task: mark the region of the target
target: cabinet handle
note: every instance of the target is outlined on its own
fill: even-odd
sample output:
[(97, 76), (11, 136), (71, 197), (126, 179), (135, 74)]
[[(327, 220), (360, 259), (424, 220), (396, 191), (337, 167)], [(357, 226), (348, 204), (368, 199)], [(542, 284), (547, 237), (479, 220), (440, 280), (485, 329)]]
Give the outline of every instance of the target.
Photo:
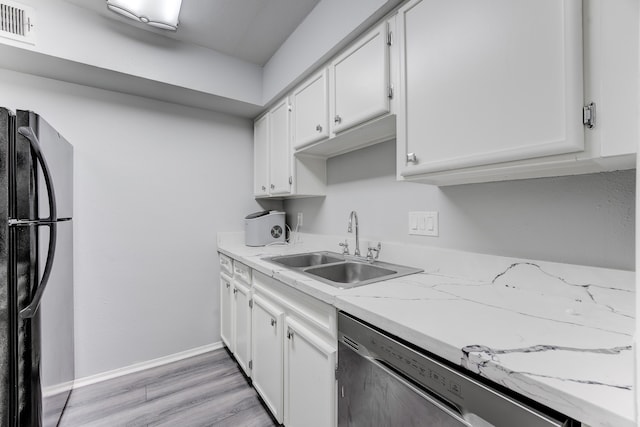
[(334, 117), (334, 121), (336, 124), (341, 123), (342, 119), (339, 115), (337, 115)]
[(321, 132), (322, 132), (322, 127), (319, 123), (316, 127), (316, 131)]
[(234, 289), (233, 291), (234, 295), (237, 294), (238, 290), (239, 289), (235, 288)]
[(226, 286), (227, 289), (230, 288), (230, 282), (229, 284), (227, 281)]
[(407, 156), (407, 163), (417, 163), (417, 157), (415, 153), (408, 153)]
[(271, 324), (271, 326), (275, 326), (277, 322), (276, 321), (276, 320), (272, 318), (270, 322)]
[(287, 339), (291, 340), (294, 335), (294, 334), (293, 330), (289, 327), (287, 329)]
[(266, 188), (267, 187), (263, 186), (261, 187), (264, 192), (266, 189)]
[(271, 184), (270, 187), (271, 189), (275, 189), (275, 185), (273, 184)]

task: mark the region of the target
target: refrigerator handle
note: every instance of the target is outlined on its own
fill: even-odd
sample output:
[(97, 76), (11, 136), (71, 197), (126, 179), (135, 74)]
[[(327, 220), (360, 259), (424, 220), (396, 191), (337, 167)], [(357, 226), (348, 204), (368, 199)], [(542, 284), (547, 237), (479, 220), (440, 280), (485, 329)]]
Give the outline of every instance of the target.
[(45, 181), (48, 196), (49, 216), (48, 221), (57, 221), (57, 209), (55, 193), (51, 176), (51, 174), (46, 161), (42, 153), (38, 139), (31, 127), (22, 126), (24, 127), (19, 127), (17, 132), (23, 136), (29, 141), (32, 151), (36, 157), (39, 164), (41, 165)]
[(49, 214), (49, 218), (45, 219), (50, 223), (42, 224), (49, 227), (50, 232), (47, 257), (42, 278), (37, 287), (29, 305), (20, 311), (20, 317), (24, 319), (33, 317), (36, 313), (39, 306), (51, 272), (57, 244), (57, 211), (55, 193), (51, 176), (46, 160), (43, 156), (37, 136), (31, 127), (18, 127), (18, 133), (25, 137), (30, 143), (31, 149), (42, 169), (48, 194)]
[(20, 311), (20, 317), (24, 319), (31, 318), (35, 315), (38, 309), (44, 292), (50, 276), (57, 245), (57, 223), (53, 222), (53, 223), (42, 225), (50, 227), (50, 232), (47, 258), (45, 264), (43, 275), (28, 306)]

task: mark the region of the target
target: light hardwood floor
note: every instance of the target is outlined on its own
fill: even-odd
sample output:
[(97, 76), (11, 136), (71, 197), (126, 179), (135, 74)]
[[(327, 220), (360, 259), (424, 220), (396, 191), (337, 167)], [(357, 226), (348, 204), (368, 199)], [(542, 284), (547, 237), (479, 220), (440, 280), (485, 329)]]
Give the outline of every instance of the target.
[(77, 389), (72, 392), (58, 427), (172, 426), (186, 427), (209, 426), (246, 426), (257, 427), (277, 425), (262, 405), (254, 389), (250, 386), (237, 365), (224, 348), (209, 353)]

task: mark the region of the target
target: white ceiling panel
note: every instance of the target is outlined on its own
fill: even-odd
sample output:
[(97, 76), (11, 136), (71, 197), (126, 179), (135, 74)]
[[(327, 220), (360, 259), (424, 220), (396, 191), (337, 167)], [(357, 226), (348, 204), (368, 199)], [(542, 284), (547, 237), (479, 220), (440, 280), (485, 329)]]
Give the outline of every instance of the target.
[(65, 0), (81, 7), (87, 8), (110, 18), (133, 24), (137, 27), (188, 43), (194, 44), (209, 48), (258, 65), (264, 65), (280, 46), (316, 5), (320, 0), (183, 0), (178, 29), (176, 32), (158, 30), (146, 25), (127, 19), (107, 10), (105, 0)]

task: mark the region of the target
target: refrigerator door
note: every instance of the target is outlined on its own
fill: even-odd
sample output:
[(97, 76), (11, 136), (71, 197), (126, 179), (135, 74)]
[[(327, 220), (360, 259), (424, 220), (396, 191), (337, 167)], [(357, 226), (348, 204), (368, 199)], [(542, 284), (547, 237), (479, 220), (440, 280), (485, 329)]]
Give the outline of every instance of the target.
[(9, 287), (15, 290), (16, 310), (13, 316), (17, 338), (13, 356), (17, 367), (15, 377), (17, 422), (8, 425), (25, 426), (57, 425), (73, 383), (73, 260), (72, 237), (73, 149), (45, 120), (31, 112), (17, 110), (15, 127), (16, 133), (12, 169), (9, 174), (10, 202), (9, 233), (12, 237), (10, 249), (16, 261), (10, 261)]
[[(36, 315), (31, 321), (31, 336), (39, 335), (40, 346), (33, 346), (31, 378), (40, 378), (40, 387), (34, 387), (31, 400), (34, 404), (32, 417), (41, 415), (41, 422), (30, 424), (55, 427), (58, 423), (72, 388), (74, 379), (74, 323), (73, 300), (73, 221), (60, 222), (57, 228), (56, 261), (53, 265), (48, 283)], [(49, 231), (48, 227), (40, 227), (38, 233), (39, 253), (45, 253), (48, 247)], [(43, 271), (44, 260), (40, 259), (40, 271)], [(37, 402), (41, 402), (41, 413), (37, 407)]]
[[(72, 218), (73, 214), (73, 148), (48, 122), (38, 115), (30, 111), (18, 110), (16, 114), (17, 118), (17, 129), (19, 133), (17, 137), (17, 144), (31, 144), (23, 134), (24, 130), (19, 128), (26, 128), (32, 131), (34, 135), (43, 158), (46, 163), (52, 181), (50, 185), (54, 188), (55, 196), (55, 203), (58, 219)], [(38, 197), (35, 217), (23, 218), (18, 219), (48, 219), (51, 213), (49, 209), (50, 197), (42, 165), (36, 165), (38, 171), (35, 191)]]

